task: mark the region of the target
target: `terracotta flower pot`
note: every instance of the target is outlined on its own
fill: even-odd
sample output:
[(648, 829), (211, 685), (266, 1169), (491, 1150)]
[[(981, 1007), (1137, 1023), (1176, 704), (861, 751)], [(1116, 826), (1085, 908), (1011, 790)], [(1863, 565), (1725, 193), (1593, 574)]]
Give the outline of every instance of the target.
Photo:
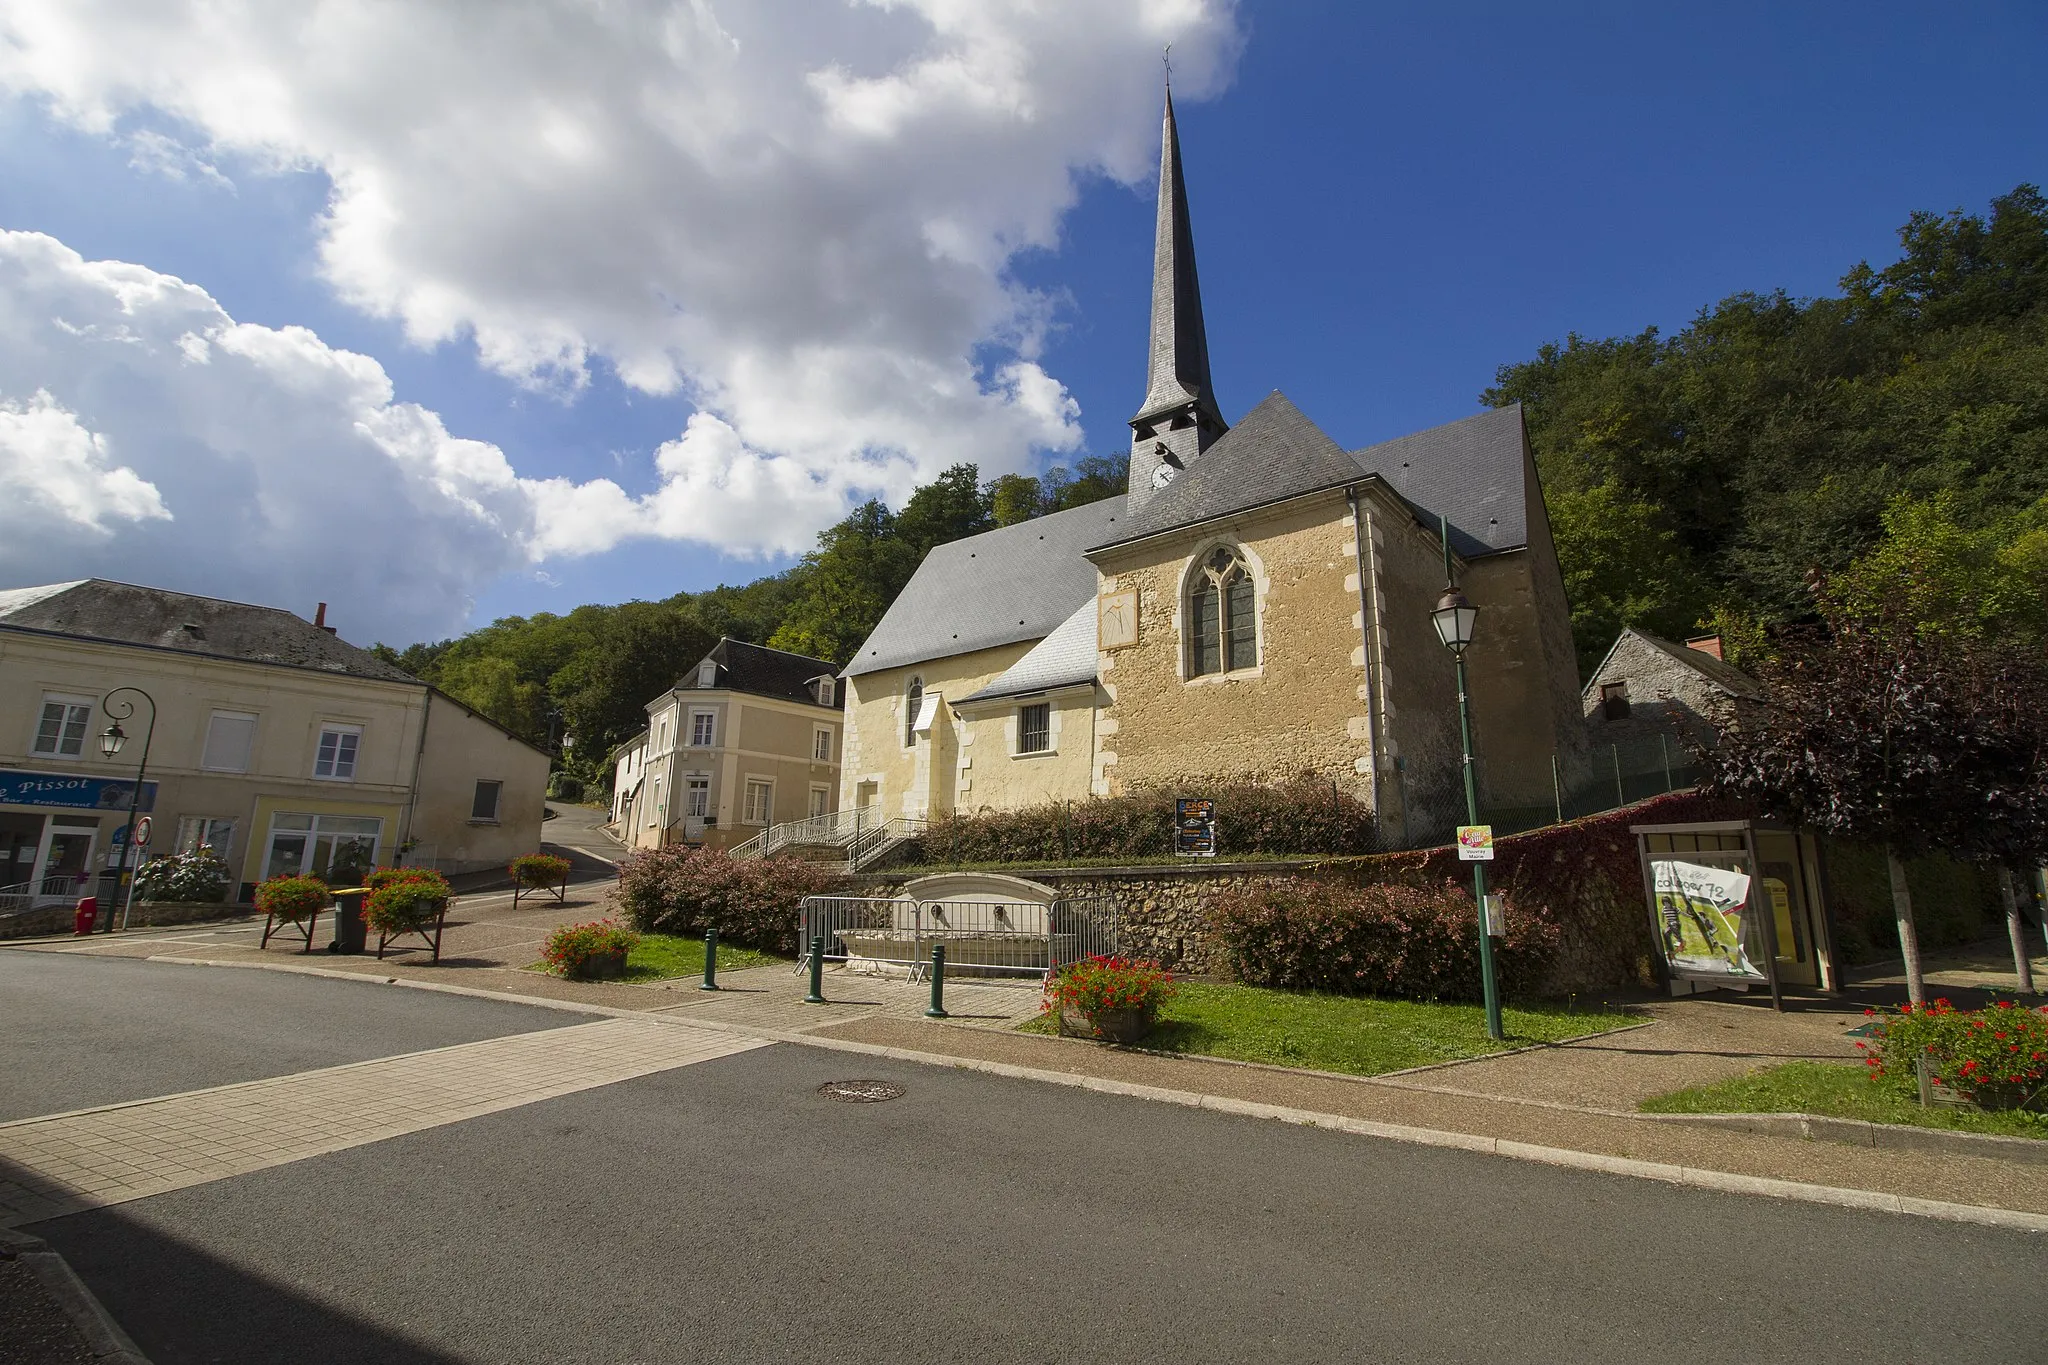
[(1098, 1012), (1091, 1017), (1072, 1007), (1061, 1007), (1061, 1020), (1064, 1032), (1084, 1037), (1092, 1037), (1119, 1043), (1131, 1043), (1142, 1039), (1152, 1031), (1156, 1021), (1153, 1011), (1136, 1009), (1115, 1009)]
[(568, 974), (572, 979), (587, 980), (603, 980), (620, 978), (625, 974), (627, 953), (623, 950), (593, 954), (572, 965)]

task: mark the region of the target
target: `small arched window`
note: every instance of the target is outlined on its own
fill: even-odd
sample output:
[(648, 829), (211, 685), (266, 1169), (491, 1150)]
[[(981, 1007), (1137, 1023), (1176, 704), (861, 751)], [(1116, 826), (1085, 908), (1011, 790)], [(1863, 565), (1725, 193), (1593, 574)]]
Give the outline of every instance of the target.
[(1218, 547), (1197, 570), (1191, 583), (1187, 605), (1189, 628), (1189, 675), (1197, 676), (1247, 669), (1257, 666), (1255, 593), (1251, 575), (1242, 558), (1228, 547)]
[(916, 740), (916, 724), (923, 697), (923, 684), (920, 676), (913, 676), (906, 682), (904, 697), (904, 746), (913, 747)]

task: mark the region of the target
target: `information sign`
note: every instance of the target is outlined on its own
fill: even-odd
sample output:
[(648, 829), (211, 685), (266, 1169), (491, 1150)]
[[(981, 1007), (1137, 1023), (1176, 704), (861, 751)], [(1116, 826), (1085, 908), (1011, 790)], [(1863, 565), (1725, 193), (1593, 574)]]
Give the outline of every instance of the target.
[(1464, 861), (1490, 861), (1494, 858), (1493, 835), (1490, 825), (1473, 825), (1457, 827), (1457, 841), (1459, 860)]
[(1179, 856), (1214, 857), (1217, 849), (1217, 821), (1214, 801), (1206, 798), (1177, 798), (1175, 802), (1175, 851)]

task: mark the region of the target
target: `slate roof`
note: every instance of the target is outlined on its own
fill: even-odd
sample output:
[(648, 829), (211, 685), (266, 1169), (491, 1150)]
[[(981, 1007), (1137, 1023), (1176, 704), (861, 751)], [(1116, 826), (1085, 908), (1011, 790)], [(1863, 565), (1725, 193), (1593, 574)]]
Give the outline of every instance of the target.
[(982, 689), (954, 704), (958, 706), (1094, 681), (1098, 675), (1096, 604), (1092, 592), (1089, 599), (1017, 662)]
[(1140, 420), (1194, 401), (1221, 426), (1222, 420), (1214, 395), (1176, 121), (1169, 88), (1163, 117), (1161, 164), (1155, 227), (1155, 250), (1146, 395), (1136, 416)]
[(1448, 513), (1453, 549), (1468, 559), (1519, 548), (1527, 543), (1522, 413), (1517, 403), (1347, 454), (1279, 392), (1275, 390), (1106, 541), (1092, 550), (1359, 481), (1362, 475), (1376, 475), (1418, 510), (1418, 519), (1433, 530), (1439, 515)]
[[(1625, 639), (1631, 635), (1692, 670), (1723, 691), (1737, 698), (1753, 698), (1761, 695), (1761, 686), (1748, 674), (1706, 652), (1673, 642), (1633, 627), (1625, 627), (1608, 653), (1609, 658)], [(1583, 692), (1586, 697), (1593, 696), (1601, 671), (1605, 668), (1607, 659), (1603, 658), (1601, 665), (1594, 670)]]
[(0, 591), (0, 626), (68, 636), (418, 685), (418, 680), (322, 628), (285, 610), (99, 579)]
[[(816, 706), (820, 705), (808, 687), (809, 681), (822, 675), (836, 677), (839, 668), (835, 663), (725, 637), (705, 657), (718, 664), (716, 687)], [(696, 690), (699, 663), (677, 683), (677, 690)], [(835, 688), (835, 705), (829, 709), (838, 710), (844, 696)]]
[(1341, 448), (1276, 389), (1163, 489), (1158, 492), (1104, 544), (1118, 543), (1322, 489), (1360, 481), (1360, 468)]
[(1119, 495), (933, 548), (843, 673), (849, 677), (924, 660), (1046, 637), (1097, 594), (1097, 572), (1083, 554), (1088, 547), (1117, 537), (1125, 517), (1126, 497)]
[(1466, 560), (1523, 547), (1528, 541), (1522, 411), (1518, 403), (1352, 452), (1352, 459), (1363, 470), (1380, 475), (1394, 490), (1425, 514), (1424, 520), (1434, 530), (1437, 515), (1448, 514), (1453, 549)]

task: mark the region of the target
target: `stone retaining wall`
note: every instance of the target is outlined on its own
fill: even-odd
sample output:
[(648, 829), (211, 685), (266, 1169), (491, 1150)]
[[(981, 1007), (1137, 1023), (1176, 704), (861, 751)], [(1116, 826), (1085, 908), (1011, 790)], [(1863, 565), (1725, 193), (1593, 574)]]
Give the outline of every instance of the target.
[[(130, 928), (158, 927), (210, 920), (250, 913), (249, 907), (220, 902), (163, 902), (137, 901), (127, 922)], [(68, 902), (0, 919), (0, 939), (15, 939), (70, 933), (74, 923), (74, 903)], [(108, 911), (102, 906), (99, 923), (104, 927)], [(117, 906), (114, 912), (118, 925), (120, 912)]]

